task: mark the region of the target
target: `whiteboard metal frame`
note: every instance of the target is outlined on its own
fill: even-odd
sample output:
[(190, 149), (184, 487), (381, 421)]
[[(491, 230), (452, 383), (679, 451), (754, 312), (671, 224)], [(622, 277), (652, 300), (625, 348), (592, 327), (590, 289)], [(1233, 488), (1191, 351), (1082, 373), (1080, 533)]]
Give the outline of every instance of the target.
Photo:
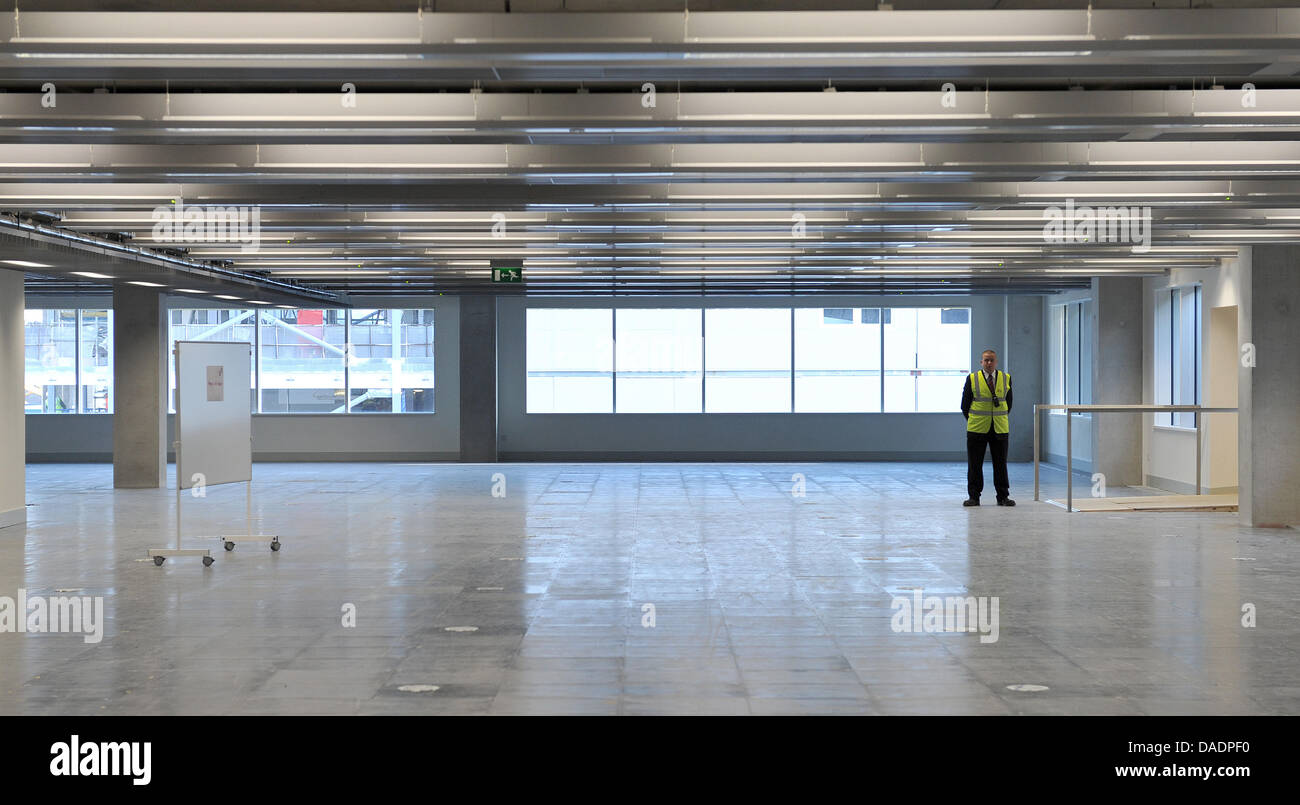
[[(185, 488), (193, 488), (183, 486), (182, 459), (182, 416), (181, 395), (182, 387), (181, 345), (186, 343), (201, 344), (241, 345), (249, 350), (251, 372), (253, 345), (246, 342), (188, 341), (174, 341), (173, 346), (174, 365), (177, 383), (174, 402), (176, 411), (174, 448), (176, 467), (176, 548), (150, 548), (146, 554), (160, 567), (169, 556), (201, 556), (204, 566), (211, 566), (214, 560), (209, 549), (182, 548), (182, 493)], [(232, 550), (237, 542), (269, 541), (272, 551), (279, 551), (280, 543), (277, 535), (252, 535), (252, 480), (251, 466), (252, 460), (251, 403), (250, 399), (249, 414), (248, 464), (248, 478), (217, 482), (211, 485), (246, 482), (246, 529), (249, 533), (243, 535), (214, 537), (223, 541), (227, 551)]]

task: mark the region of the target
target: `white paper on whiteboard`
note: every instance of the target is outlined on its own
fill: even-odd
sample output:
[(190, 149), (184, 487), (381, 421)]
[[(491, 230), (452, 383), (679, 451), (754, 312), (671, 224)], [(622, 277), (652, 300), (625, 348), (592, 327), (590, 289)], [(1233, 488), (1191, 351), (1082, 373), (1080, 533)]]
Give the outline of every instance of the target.
[(224, 394), (223, 367), (219, 365), (207, 367), (207, 400), (210, 402), (220, 402), (224, 400)]
[(178, 474), (180, 489), (190, 488), (200, 483), (210, 485), (251, 480), (251, 399), (243, 384), (250, 376), (251, 359), (249, 343), (243, 342), (201, 342), (179, 341), (176, 345), (176, 438), (180, 443)]

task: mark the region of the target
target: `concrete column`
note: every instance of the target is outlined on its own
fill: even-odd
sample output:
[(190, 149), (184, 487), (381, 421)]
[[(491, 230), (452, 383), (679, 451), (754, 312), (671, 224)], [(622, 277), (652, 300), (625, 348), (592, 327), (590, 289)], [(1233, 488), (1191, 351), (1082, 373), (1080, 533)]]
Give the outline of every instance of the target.
[(1242, 330), (1254, 348), (1254, 366), (1241, 367), (1239, 432), (1241, 445), (1239, 471), (1241, 519), (1256, 527), (1300, 526), (1300, 406), (1296, 405), (1300, 390), (1300, 246), (1258, 246), (1254, 247), (1246, 295), (1249, 299), (1249, 322)]
[[(1092, 279), (1093, 302), (1090, 339), (1092, 347), (1092, 395), (1094, 404), (1141, 404), (1143, 391), (1143, 284), (1140, 278), (1115, 277)], [(1143, 415), (1139, 413), (1093, 413), (1092, 440), (1093, 471), (1104, 473), (1108, 487), (1143, 484)]]
[(171, 356), (168, 347), (165, 296), (154, 289), (131, 286), (115, 286), (113, 296), (114, 320), (114, 406), (113, 423), (114, 487), (119, 488), (165, 488), (167, 469), (168, 360)]
[(1011, 424), (1008, 454), (1008, 461), (1033, 461), (1033, 405), (1045, 402), (1042, 391), (1043, 331), (1043, 298), (1039, 296), (1007, 296), (1005, 311), (1005, 355), (1001, 367), (1012, 376), (1014, 409), (1010, 418)]
[(24, 276), (22, 272), (0, 269), (0, 528), (26, 523), (25, 488), (24, 328)]
[(495, 296), (460, 296), (459, 309), (459, 339), (460, 461), (465, 462), (496, 462), (498, 453), (497, 432), (497, 357), (496, 343), (497, 301)]

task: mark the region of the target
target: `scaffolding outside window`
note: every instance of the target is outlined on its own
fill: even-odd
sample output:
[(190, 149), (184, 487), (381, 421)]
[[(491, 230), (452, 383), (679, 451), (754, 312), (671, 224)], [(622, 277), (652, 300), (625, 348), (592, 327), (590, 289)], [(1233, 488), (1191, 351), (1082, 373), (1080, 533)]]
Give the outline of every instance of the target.
[(24, 409), (27, 414), (58, 413), (112, 413), (113, 339), (112, 311), (104, 309), (29, 309), (24, 312)]
[[(255, 413), (340, 413), (353, 412), (430, 413), (434, 411), (435, 365), (434, 311), (430, 309), (291, 309), (175, 308), (168, 311), (168, 340), (246, 342), (253, 348), (249, 401)], [(113, 409), (113, 311), (105, 309), (30, 309), (24, 315), (26, 413), (111, 413)], [(174, 412), (174, 363), (169, 353), (169, 410)]]

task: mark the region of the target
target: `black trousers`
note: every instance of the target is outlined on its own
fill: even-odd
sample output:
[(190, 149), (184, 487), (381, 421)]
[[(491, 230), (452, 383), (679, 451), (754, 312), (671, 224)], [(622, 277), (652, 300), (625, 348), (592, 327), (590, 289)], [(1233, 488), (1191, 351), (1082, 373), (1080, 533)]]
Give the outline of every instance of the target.
[(980, 498), (984, 485), (983, 466), (985, 450), (985, 445), (989, 445), (993, 466), (993, 476), (997, 499), (1001, 500), (1009, 497), (1009, 482), (1007, 469), (1008, 435), (993, 432), (977, 433), (967, 431), (968, 470), (968, 498), (976, 500)]

